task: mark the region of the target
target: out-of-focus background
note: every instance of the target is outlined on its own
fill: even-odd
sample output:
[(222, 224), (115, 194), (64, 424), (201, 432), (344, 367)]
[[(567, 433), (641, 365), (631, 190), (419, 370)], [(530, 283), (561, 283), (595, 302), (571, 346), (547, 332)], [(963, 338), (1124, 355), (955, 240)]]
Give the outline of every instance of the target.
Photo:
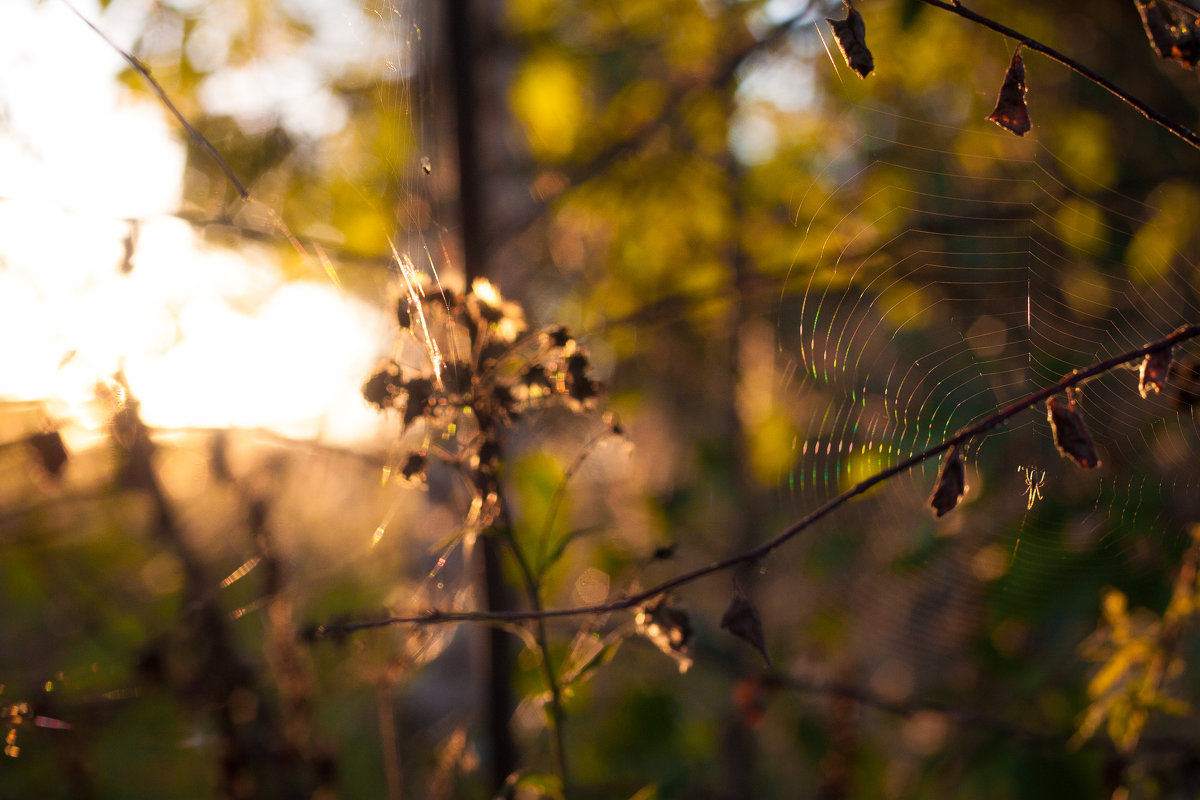
[[(396, 626), (314, 638), (313, 627), (480, 605), (478, 513), (446, 443), (423, 488), (397, 478), (409, 445), (401, 414), (372, 408), (361, 389), (382, 358), (419, 372), (424, 342), (396, 326), (414, 279), (432, 299), (459, 295), (481, 276), (522, 307), (532, 329), (566, 325), (606, 389), (598, 403), (527, 415), (506, 429), (500, 482), (517, 547), (537, 545), (541, 602), (549, 608), (597, 604), (760, 544), (841, 491), (1063, 375), (1200, 321), (1198, 153), (1091, 82), (1024, 49), (1031, 131), (1019, 138), (987, 121), (1017, 43), (917, 0), (864, 0), (859, 4), (876, 70), (864, 80), (847, 68), (825, 17), (845, 18), (843, 3), (742, 0), (522, 0), (440, 3), (340, 0), (77, 0), (75, 9), (143, 65), (250, 192), (248, 201), (125, 59), (60, 0), (9, 0), (0, 7), (0, 604), (0, 797), (491, 797), (498, 762), (516, 770), (511, 791), (530, 798), (562, 792), (536, 626)], [(625, 611), (550, 621), (546, 634), (560, 689), (568, 797), (1193, 797), (1200, 786), (1192, 700), (1200, 686), (1195, 627), (1199, 356), (1180, 346), (1165, 391), (1140, 398), (1134, 368), (1086, 383), (1076, 400), (1104, 463), (1086, 472), (1056, 453), (1044, 411), (1031, 410), (965, 447), (968, 494), (941, 520), (928, 511), (936, 459), (874, 489), (759, 563), (684, 586), (671, 596), (692, 629), (686, 659), (664, 656)], [(1069, 54), (1185, 126), (1199, 123), (1197, 74), (1152, 52), (1138, 10), (1172, 14), (1184, 50), (1197, 32), (1188, 3), (979, 2), (972, 8)], [(734, 594), (753, 600), (771, 663), (720, 626)], [(512, 609), (528, 607), (518, 562), (501, 557)], [(491, 630), (509, 642), (511, 662), (499, 667)], [(509, 703), (498, 727), (484, 710), (497, 696)]]

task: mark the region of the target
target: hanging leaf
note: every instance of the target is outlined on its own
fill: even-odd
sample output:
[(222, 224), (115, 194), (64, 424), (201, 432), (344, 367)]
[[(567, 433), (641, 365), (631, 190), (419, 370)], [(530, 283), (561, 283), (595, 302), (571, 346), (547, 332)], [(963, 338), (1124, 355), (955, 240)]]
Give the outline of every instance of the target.
[(762, 655), (767, 666), (771, 667), (771, 661), (766, 646), (762, 623), (758, 611), (751, 601), (738, 591), (734, 595), (720, 622), (720, 627), (751, 645)]
[(929, 504), (938, 519), (955, 508), (967, 489), (965, 482), (965, 469), (958, 446), (953, 444), (946, 452), (942, 460), (934, 490), (929, 500)]
[(666, 595), (661, 595), (638, 609), (635, 619), (638, 633), (649, 639), (663, 652), (677, 661), (680, 672), (686, 672), (693, 662), (687, 654), (689, 645), (693, 632), (689, 616), (683, 608), (673, 605)]
[(831, 28), (840, 50), (849, 67), (863, 79), (875, 69), (873, 57), (865, 42), (865, 24), (860, 14), (848, 0), (844, 0), (849, 16), (844, 20), (825, 19)]
[(1081, 467), (1087, 469), (1098, 467), (1101, 463), (1089, 432), (1084, 424), (1075, 401), (1071, 398), (1065, 406), (1053, 397), (1047, 400), (1048, 418), (1051, 425), (1055, 445), (1061, 454), (1072, 459)]
[(1147, 398), (1151, 392), (1156, 393), (1161, 392), (1167, 381), (1172, 361), (1172, 352), (1169, 347), (1147, 354), (1141, 366), (1139, 381), (1139, 392), (1142, 398)]
[(995, 108), (987, 118), (1017, 135), (1022, 136), (1030, 130), (1031, 124), (1025, 100), (1026, 89), (1024, 64), (1020, 54), (1021, 46), (1018, 45), (1004, 78), (997, 100)]
[(1200, 61), (1200, 16), (1194, 10), (1168, 0), (1135, 0), (1148, 39), (1154, 51), (1160, 58), (1173, 60), (1189, 69), (1194, 69)]

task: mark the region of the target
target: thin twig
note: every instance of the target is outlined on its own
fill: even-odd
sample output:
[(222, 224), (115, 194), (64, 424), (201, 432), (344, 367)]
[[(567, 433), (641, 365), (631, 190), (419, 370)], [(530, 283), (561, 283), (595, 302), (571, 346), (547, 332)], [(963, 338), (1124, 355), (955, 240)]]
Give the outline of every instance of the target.
[(466, 622), (507, 622), (603, 614), (635, 607), (668, 591), (731, 568), (759, 561), (849, 501), (881, 483), (959, 444), (997, 427), (1016, 415), (1057, 394), (1147, 355), (1200, 336), (1200, 324), (1181, 327), (1167, 336), (1148, 344), (1095, 363), (1089, 367), (1071, 372), (1058, 381), (995, 412), (977, 423), (962, 428), (951, 437), (861, 481), (804, 516), (766, 543), (715, 563), (686, 572), (649, 588), (608, 603), (557, 609), (509, 611), (504, 613), (427, 611), (415, 614), (349, 623), (320, 625), (311, 632), (318, 638), (401, 624), (427, 625)]
[(1151, 108), (1147, 104), (1081, 63), (1050, 47), (1003, 24), (970, 10), (955, 0), (948, 2), (944, 0), (920, 0), (925, 4), (944, 10), (1018, 41), (1027, 48), (1038, 52), (1063, 65), (1097, 85), (1105, 89), (1150, 120), (1172, 133), (1196, 149), (1200, 149), (1200, 135)]
[(235, 187), (243, 201), (247, 201), (251, 198), (248, 191), (213, 145), (184, 117), (146, 66), (131, 54), (120, 46), (98, 27), (74, 7), (70, 0), (61, 0), (72, 12), (124, 58), (149, 84), (159, 99), (187, 131), (195, 143), (209, 155)]
[[(560, 781), (563, 797), (568, 795), (568, 776), (564, 735), (565, 714), (562, 703), (561, 691), (549, 650), (549, 640), (544, 617), (536, 617), (535, 621), (535, 637), (540, 653), (540, 665), (549, 696), (549, 704), (552, 726), (551, 749)], [(539, 585), (530, 569), (528, 562), (512, 534), (512, 528), (508, 525), (506, 540), (522, 575), (528, 601), (533, 610), (543, 610)]]

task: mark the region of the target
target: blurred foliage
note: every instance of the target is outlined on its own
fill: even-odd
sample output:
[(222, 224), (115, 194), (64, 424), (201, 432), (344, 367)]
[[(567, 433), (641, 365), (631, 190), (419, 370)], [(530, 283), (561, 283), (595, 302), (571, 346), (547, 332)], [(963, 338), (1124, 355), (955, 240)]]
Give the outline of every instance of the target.
[[(0, 632), (0, 796), (76, 797), (271, 796), (486, 797), (491, 744), (479, 721), (480, 648), (469, 625), (431, 624), (346, 633), (343, 623), (475, 604), (471, 546), (498, 518), (488, 493), (503, 493), (511, 517), (504, 575), (547, 607), (597, 604), (760, 544), (821, 502), (1010, 398), (1097, 357), (1099, 329), (1132, 346), (1196, 318), (1200, 156), (1085, 80), (1024, 50), (1032, 135), (1017, 139), (986, 122), (1012, 58), (1013, 42), (915, 0), (857, 2), (876, 69), (862, 81), (840, 60), (824, 17), (845, 18), (842, 3), (687, 0), (523, 0), (473, 4), (488, 272), (522, 307), (494, 305), (493, 316), (570, 326), (570, 340), (506, 337), (507, 355), (485, 352), (490, 309), (402, 284), (392, 247), (464, 291), (445, 24), (426, 3), (320, 4), (274, 0), (152, 3), (134, 51), (262, 204), (239, 205), (217, 166), (191, 145), (180, 215), (218, 241), (267, 240), (291, 277), (310, 276), (320, 246), (348, 291), (392, 308), (408, 331), (368, 384), (368, 399), (397, 418), (396, 439), (358, 453), (240, 431), (165, 431), (79, 430), (22, 405), (0, 416), (0, 590), (6, 617)], [(1132, 411), (1133, 384), (1121, 373), (1089, 386), (1084, 412), (1109, 470), (1097, 484), (1056, 459), (1046, 423), (1014, 424), (968, 452), (964, 502), (936, 523), (925, 508), (937, 464), (896, 479), (754, 569), (683, 588), (665, 605), (636, 609), (550, 623), (548, 647), (533, 624), (506, 626), (524, 649), (514, 662), (512, 734), (521, 756), (513, 797), (1195, 797), (1197, 640), (1195, 424), (1178, 370), (1175, 390)], [(1132, 4), (977, 2), (971, 7), (1072, 55), (1178, 121), (1195, 123), (1200, 94), (1194, 75), (1153, 57)], [(1000, 364), (1013, 328), (998, 308), (1013, 223), (1048, 333), (1026, 343), (1027, 385), (1009, 385), (1002, 369), (986, 393), (940, 378), (918, 387), (933, 399), (906, 404), (887, 370), (937, 361), (950, 373)], [(595, 441), (616, 419), (532, 409), (537, 397), (568, 397), (590, 413), (592, 384), (569, 360), (580, 352), (609, 387), (622, 435)], [(473, 380), (439, 393), (423, 372), (429, 339), (411, 327), (419, 308), (438, 324), (441, 350)], [(719, 624), (732, 596), (749, 598), (774, 670)], [(560, 687), (568, 781), (554, 774), (549, 666)], [(497, 416), (487, 441), (471, 438), (483, 387)], [(301, 255), (262, 209), (272, 208), (309, 253)], [(125, 92), (148, 93), (136, 72), (125, 72)], [(1029, 244), (1034, 229), (1052, 233), (1044, 251)], [(110, 0), (101, 20), (137, 4)], [(262, 97), (237, 87), (256, 73)], [(945, 264), (977, 279), (944, 280)], [(480, 450), (502, 441), (504, 459)]]

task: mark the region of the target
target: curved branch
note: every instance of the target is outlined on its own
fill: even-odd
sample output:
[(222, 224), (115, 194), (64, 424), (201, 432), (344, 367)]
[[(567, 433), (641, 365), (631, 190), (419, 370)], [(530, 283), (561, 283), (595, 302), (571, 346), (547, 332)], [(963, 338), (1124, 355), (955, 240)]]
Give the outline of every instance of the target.
[(1027, 48), (1038, 52), (1070, 69), (1098, 86), (1102, 87), (1150, 120), (1172, 133), (1194, 148), (1200, 150), (1200, 135), (1183, 125), (1172, 120), (1086, 66), (1064, 54), (1003, 24), (970, 10), (956, 0), (919, 0), (926, 4), (946, 11), (1018, 41)]
[(632, 608), (667, 592), (705, 577), (739, 566), (759, 561), (855, 497), (913, 467), (942, 453), (954, 445), (964, 442), (1001, 425), (1011, 418), (1059, 393), (1153, 353), (1171, 348), (1177, 344), (1200, 336), (1200, 324), (1181, 327), (1159, 340), (1098, 362), (1065, 375), (1062, 379), (996, 411), (977, 423), (964, 427), (947, 439), (870, 476), (815, 509), (763, 544), (720, 561), (681, 574), (649, 588), (608, 603), (568, 608), (495, 612), (450, 612), (431, 610), (415, 614), (349, 623), (332, 623), (309, 629), (312, 639), (343, 635), (362, 630), (402, 624), (425, 625), (464, 622), (513, 622), (603, 614)]

